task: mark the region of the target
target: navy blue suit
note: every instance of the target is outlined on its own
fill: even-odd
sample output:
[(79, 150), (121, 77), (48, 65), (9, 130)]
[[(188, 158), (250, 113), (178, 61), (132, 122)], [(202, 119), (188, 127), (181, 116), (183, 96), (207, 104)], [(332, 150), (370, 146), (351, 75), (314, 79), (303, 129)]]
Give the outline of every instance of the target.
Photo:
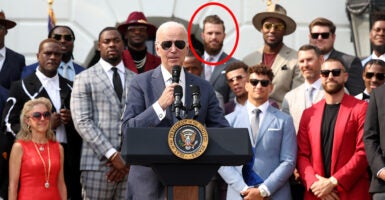
[[(39, 64), (37, 61), (36, 63), (34, 63), (28, 66), (24, 67), (24, 68), (21, 73), (21, 79), (22, 79), (36, 71), (37, 68)], [(75, 70), (75, 74), (77, 74), (84, 70), (85, 68), (73, 62), (73, 65)]]
[(0, 83), (4, 88), (9, 89), (11, 85), (12, 82), (15, 81), (20, 80), (20, 76), (23, 69), (26, 64), (25, 63), (25, 57), (22, 55), (8, 48), (6, 48), (6, 57), (0, 72)]
[[(170, 108), (167, 108), (165, 117), (160, 121), (154, 110), (152, 105), (158, 100), (165, 88), (163, 77), (160, 65), (156, 69), (140, 74), (133, 78), (129, 87), (129, 92), (126, 101), (126, 107), (123, 119), (123, 130), (124, 134), (130, 134), (126, 129), (133, 127), (171, 127), (174, 123), (175, 118)], [(185, 93), (185, 105), (190, 106), (192, 102), (191, 91), (189, 85), (197, 85), (200, 89), (200, 99), (201, 107), (198, 116), (196, 120), (208, 127), (228, 127), (229, 125), (224, 116), (223, 111), (220, 107), (214, 91), (211, 85), (207, 81), (185, 72), (186, 84)], [(130, 172), (128, 178), (128, 191), (129, 195), (128, 199), (164, 199), (164, 187), (159, 180), (151, 168), (147, 167), (131, 165)], [(188, 118), (192, 117), (193, 113), (189, 111)]]

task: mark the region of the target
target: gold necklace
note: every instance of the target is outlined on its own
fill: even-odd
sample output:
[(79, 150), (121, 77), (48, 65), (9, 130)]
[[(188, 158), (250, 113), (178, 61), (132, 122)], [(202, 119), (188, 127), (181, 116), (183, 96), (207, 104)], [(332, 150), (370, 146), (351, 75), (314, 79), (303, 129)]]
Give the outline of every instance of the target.
[(49, 146), (49, 142), (47, 143), (48, 155), (48, 173), (47, 171), (45, 162), (40, 152), (37, 147), (36, 143), (32, 141), (35, 147), (36, 151), (38, 154), (43, 164), (44, 170), (44, 174), (46, 181), (44, 185), (46, 189), (48, 189), (50, 185), (49, 183), (49, 179), (51, 167), (50, 150)]

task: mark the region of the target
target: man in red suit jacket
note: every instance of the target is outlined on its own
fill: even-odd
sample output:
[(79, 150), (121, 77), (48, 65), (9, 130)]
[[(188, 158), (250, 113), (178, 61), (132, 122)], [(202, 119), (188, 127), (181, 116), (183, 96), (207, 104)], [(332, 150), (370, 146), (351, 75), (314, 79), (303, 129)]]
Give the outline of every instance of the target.
[(334, 59), (329, 59), (322, 65), (321, 74), (322, 85), (325, 91), (325, 98), (304, 111), (300, 123), (297, 137), (298, 143), (298, 148), (297, 167), (306, 190), (304, 199), (333, 199), (348, 200), (352, 199), (369, 200), (370, 196), (368, 192), (369, 188), (369, 179), (367, 171), (368, 163), (367, 163), (363, 140), (363, 130), (367, 103), (344, 93), (344, 85), (348, 78), (348, 74), (341, 61)]

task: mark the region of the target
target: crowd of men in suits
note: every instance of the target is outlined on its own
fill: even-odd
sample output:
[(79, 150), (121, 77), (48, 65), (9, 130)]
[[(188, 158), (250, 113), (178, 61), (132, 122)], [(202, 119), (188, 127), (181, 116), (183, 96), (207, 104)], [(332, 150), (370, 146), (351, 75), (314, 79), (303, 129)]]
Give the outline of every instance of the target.
[[(185, 105), (191, 105), (191, 85), (199, 86), (200, 90), (200, 113), (195, 119), (207, 127), (236, 128), (248, 128), (253, 154), (252, 160), (242, 166), (227, 166), (221, 167), (206, 189), (206, 199), (372, 199), (385, 199), (385, 126), (383, 122), (385, 114), (385, 13), (379, 13), (372, 17), (370, 36), (373, 52), (369, 57), (361, 61), (357, 58), (334, 49), (336, 26), (329, 19), (318, 17), (309, 24), (309, 43), (302, 46), (297, 51), (283, 44), (283, 37), (296, 31), (296, 23), (279, 4), (271, 4), (265, 12), (257, 13), (251, 20), (256, 29), (262, 33), (264, 44), (244, 58), (243, 62), (231, 57), (222, 49), (226, 34), (223, 20), (217, 14), (205, 17), (201, 34), (204, 52), (198, 53), (204, 63), (194, 57), (189, 49), (187, 29), (181, 24), (173, 21), (165, 22), (157, 28), (149, 23), (142, 12), (131, 12), (125, 22), (116, 27), (106, 27), (99, 33), (97, 49), (100, 53), (100, 59), (91, 67), (87, 69), (75, 63), (73, 57), (75, 34), (69, 26), (55, 26), (40, 44), (36, 63), (25, 67), (25, 57), (4, 46), (5, 34), (17, 24), (6, 18), (4, 12), (0, 12), (0, 110), (2, 114), (0, 146), (2, 155), (0, 159), (0, 197), (7, 199), (7, 161), (14, 138), (20, 128), (20, 113), (25, 102), (42, 96), (50, 99), (53, 105), (53, 128), (57, 139), (65, 149), (64, 173), (69, 199), (164, 199), (167, 190), (150, 167), (126, 163), (121, 154), (122, 134), (129, 134), (129, 128), (155, 127), (170, 127), (179, 120), (171, 108), (174, 101), (174, 91), (180, 87), (184, 94), (181, 100)], [(175, 65), (183, 66), (178, 83), (172, 80), (172, 70)], [(156, 55), (149, 53), (145, 41), (154, 38)], [(59, 44), (62, 51), (55, 51), (49, 47), (51, 43)], [(191, 118), (192, 113), (182, 113)]]

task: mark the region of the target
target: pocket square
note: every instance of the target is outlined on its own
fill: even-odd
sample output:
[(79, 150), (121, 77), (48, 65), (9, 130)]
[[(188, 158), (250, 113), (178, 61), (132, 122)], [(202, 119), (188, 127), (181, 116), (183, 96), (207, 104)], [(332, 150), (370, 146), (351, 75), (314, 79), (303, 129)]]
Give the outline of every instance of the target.
[(225, 74), (227, 72), (224, 70), (220, 72), (222, 73), (220, 74)]
[(288, 69), (287, 65), (285, 65), (281, 67), (281, 70), (287, 70)]
[(268, 128), (268, 131), (278, 131), (282, 129), (276, 128)]

